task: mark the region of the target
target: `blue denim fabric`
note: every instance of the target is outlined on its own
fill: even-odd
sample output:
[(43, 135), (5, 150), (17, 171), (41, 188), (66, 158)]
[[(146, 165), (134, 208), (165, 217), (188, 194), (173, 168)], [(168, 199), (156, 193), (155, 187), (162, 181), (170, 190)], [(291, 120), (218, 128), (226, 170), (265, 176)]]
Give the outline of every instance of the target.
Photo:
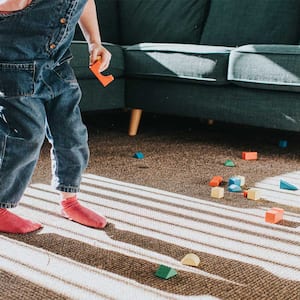
[(0, 207), (5, 208), (15, 207), (20, 200), (31, 178), (39, 156), (40, 150), (46, 135), (52, 146), (51, 152), (52, 164), (53, 186), (58, 190), (68, 192), (78, 192), (82, 173), (87, 165), (89, 154), (86, 128), (82, 122), (80, 111), (78, 106), (81, 96), (81, 92), (70, 64), (71, 55), (69, 49), (74, 33), (75, 27), (87, 0), (33, 0), (31, 4), (23, 10), (7, 15), (0, 15)]

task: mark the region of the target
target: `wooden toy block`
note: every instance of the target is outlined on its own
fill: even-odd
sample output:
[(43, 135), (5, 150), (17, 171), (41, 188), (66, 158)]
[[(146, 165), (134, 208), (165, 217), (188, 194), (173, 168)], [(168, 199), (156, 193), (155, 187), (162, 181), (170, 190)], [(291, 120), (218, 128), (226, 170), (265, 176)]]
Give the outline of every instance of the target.
[(232, 184), (236, 185), (241, 186), (241, 179), (235, 176), (230, 178), (229, 177), (228, 185), (232, 185)]
[(252, 188), (248, 190), (247, 193), (247, 198), (250, 200), (259, 200), (261, 198), (260, 193), (260, 191), (256, 189)]
[(187, 254), (182, 258), (181, 262), (183, 265), (194, 266), (199, 266), (200, 262), (200, 259), (196, 254), (190, 253), (188, 254)]
[(163, 279), (168, 279), (177, 275), (177, 271), (173, 269), (170, 267), (164, 265), (160, 265), (157, 270), (156, 269), (155, 276), (156, 276)]
[(242, 159), (247, 160), (257, 160), (257, 152), (242, 152)]
[(231, 160), (226, 160), (224, 164), (225, 166), (230, 167), (235, 167), (235, 165), (233, 161)]
[(289, 143), (285, 140), (280, 140), (278, 145), (280, 146), (278, 147), (285, 148), (286, 148), (288, 144)]
[(266, 222), (275, 224), (279, 222), (284, 219), (283, 218), (284, 211), (283, 209), (274, 207), (275, 208), (273, 208), (265, 213), (265, 220)]
[(242, 190), (240, 186), (235, 184), (232, 184), (228, 186), (228, 191), (231, 192), (242, 192)]
[(137, 152), (132, 156), (135, 158), (139, 159), (143, 159), (144, 158), (144, 154), (141, 152)]
[(245, 184), (245, 177), (240, 175), (235, 175), (237, 176), (233, 176), (240, 179), (240, 186), (244, 186)]
[(223, 180), (224, 179), (220, 176), (214, 176), (211, 180), (209, 184), (210, 186), (215, 187), (220, 185)]
[(292, 184), (287, 182), (288, 181), (280, 180), (280, 189), (293, 190), (298, 190), (298, 186), (297, 188), (296, 186)]
[(101, 60), (98, 60), (97, 62), (90, 66), (89, 67), (90, 69), (96, 77), (101, 83), (101, 84), (105, 87), (111, 83), (114, 79), (113, 75), (104, 75), (99, 72), (100, 64), (101, 64)]
[(211, 197), (216, 198), (218, 198), (219, 199), (224, 197), (224, 188), (222, 187), (212, 187), (211, 192)]

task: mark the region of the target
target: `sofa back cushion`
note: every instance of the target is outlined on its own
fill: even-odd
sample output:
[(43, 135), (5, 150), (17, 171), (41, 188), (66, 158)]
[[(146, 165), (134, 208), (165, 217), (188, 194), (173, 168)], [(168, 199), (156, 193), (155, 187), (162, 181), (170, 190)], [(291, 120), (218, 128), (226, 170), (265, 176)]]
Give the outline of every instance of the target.
[(210, 11), (206, 22), (201, 39), (201, 44), (229, 46), (238, 46), (246, 44), (298, 44), (300, 33), (300, 0), (211, 0)]
[[(98, 20), (100, 27), (102, 41), (117, 44), (119, 44), (120, 40), (119, 28), (118, 7), (118, 0), (94, 0), (97, 8), (97, 12)], [(74, 40), (84, 40), (83, 36), (79, 27), (77, 26), (75, 34)]]
[(200, 38), (208, 10), (209, 0), (119, 0), (119, 8), (121, 39), (122, 45), (130, 45), (144, 42), (183, 43), (199, 43)]

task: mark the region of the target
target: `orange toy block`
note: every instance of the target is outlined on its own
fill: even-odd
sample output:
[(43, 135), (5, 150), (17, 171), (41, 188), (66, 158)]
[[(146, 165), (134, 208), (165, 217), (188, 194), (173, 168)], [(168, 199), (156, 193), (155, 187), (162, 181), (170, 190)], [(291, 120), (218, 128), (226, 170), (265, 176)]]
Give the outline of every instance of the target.
[(104, 75), (99, 72), (99, 70), (101, 62), (99, 59), (98, 61), (89, 67), (90, 69), (97, 78), (101, 83), (104, 87), (105, 87), (111, 83), (114, 79), (113, 75)]
[(220, 176), (214, 176), (211, 180), (209, 184), (210, 186), (215, 187), (220, 185), (223, 180), (224, 179)]
[(257, 160), (257, 152), (242, 152), (242, 159), (247, 160)]
[(283, 218), (284, 210), (280, 208), (273, 207), (273, 208), (265, 213), (265, 221), (269, 223), (273, 223), (274, 224), (280, 222)]

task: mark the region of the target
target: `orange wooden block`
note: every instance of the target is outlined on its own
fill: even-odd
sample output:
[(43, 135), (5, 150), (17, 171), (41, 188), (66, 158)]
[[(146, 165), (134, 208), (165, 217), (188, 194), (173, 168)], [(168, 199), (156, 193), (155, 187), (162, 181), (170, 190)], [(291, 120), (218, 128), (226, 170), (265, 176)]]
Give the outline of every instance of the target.
[(274, 207), (275, 208), (273, 208), (265, 213), (265, 221), (269, 223), (273, 223), (274, 224), (280, 222), (283, 218), (284, 211), (283, 209)]
[(220, 185), (223, 180), (224, 179), (220, 176), (214, 176), (211, 180), (209, 184), (210, 186), (215, 187)]
[(242, 152), (242, 159), (247, 160), (256, 160), (257, 158), (257, 152)]
[(99, 70), (101, 62), (99, 59), (98, 61), (89, 67), (90, 69), (97, 78), (101, 83), (104, 87), (105, 87), (113, 81), (114, 79), (113, 75), (104, 75), (99, 72)]

